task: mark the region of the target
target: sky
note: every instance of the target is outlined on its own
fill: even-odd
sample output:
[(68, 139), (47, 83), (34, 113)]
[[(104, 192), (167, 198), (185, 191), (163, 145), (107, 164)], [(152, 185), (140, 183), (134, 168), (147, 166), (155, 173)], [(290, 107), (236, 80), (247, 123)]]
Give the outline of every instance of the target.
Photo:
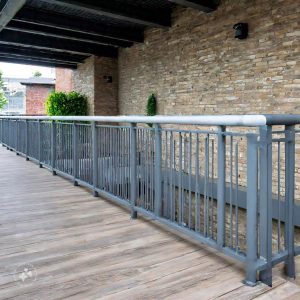
[(43, 77), (54, 78), (55, 78), (55, 69), (53, 68), (44, 67), (36, 66), (25, 65), (8, 63), (4, 63), (0, 62), (0, 69), (3, 73), (3, 77), (18, 78), (27, 78), (32, 77), (34, 72), (37, 71), (41, 72)]

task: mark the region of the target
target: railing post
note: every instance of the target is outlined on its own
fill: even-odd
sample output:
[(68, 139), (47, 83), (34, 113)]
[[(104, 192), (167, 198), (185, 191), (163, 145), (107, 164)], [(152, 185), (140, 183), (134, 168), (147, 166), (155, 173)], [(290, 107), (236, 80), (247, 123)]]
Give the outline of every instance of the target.
[(4, 132), (4, 128), (3, 123), (4, 123), (4, 119), (1, 119), (1, 143), (3, 147)]
[(40, 168), (44, 167), (42, 165), (42, 133), (41, 124), (41, 120), (38, 120), (38, 154), (39, 166)]
[(17, 118), (16, 123), (16, 146), (15, 150), (17, 157), (19, 154), (19, 121)]
[(220, 126), (218, 134), (218, 171), (217, 194), (217, 214), (218, 212), (217, 219), (217, 243), (219, 247), (225, 247), (225, 210), (226, 202), (225, 195), (226, 181), (225, 183), (226, 177), (226, 137), (223, 133), (227, 130), (225, 126)]
[(259, 213), (260, 211), (259, 220), (260, 228), (259, 232), (260, 246), (259, 253), (262, 258), (266, 260), (266, 268), (260, 272), (259, 277), (260, 281), (270, 286), (272, 285), (272, 233), (273, 235), (272, 226), (272, 126), (261, 126), (260, 129), (260, 155), (259, 159), (260, 183), (259, 185), (260, 189), (260, 204)]
[(162, 214), (162, 173), (161, 169), (162, 153), (162, 145), (161, 128), (159, 124), (154, 124), (155, 134), (155, 174), (154, 172), (155, 180), (155, 215), (160, 217)]
[(295, 278), (295, 274), (294, 243), (294, 199), (295, 177), (295, 126), (285, 126), (285, 135), (286, 139), (285, 146), (285, 164), (286, 162), (285, 171), (285, 185), (286, 189), (285, 196), (285, 248), (288, 252), (288, 256), (285, 262), (285, 271), (287, 276), (291, 278)]
[(55, 175), (56, 175), (56, 170), (55, 172), (56, 164), (56, 122), (54, 121), (52, 121), (51, 134), (51, 158), (52, 174)]
[(98, 183), (98, 141), (98, 137), (97, 132), (96, 123), (94, 120), (91, 124), (92, 136), (92, 151), (93, 169), (93, 189), (94, 187), (93, 193), (94, 197), (98, 197), (98, 193), (96, 190)]
[(137, 148), (136, 127), (136, 123), (131, 123), (130, 126), (130, 192), (131, 212), (131, 218), (136, 220), (137, 216), (137, 211), (133, 208), (136, 206), (137, 196)]
[(257, 234), (257, 218), (258, 196), (257, 190), (258, 176), (258, 166), (257, 139), (257, 135), (249, 134), (247, 137), (247, 218), (246, 222), (247, 222), (246, 238), (247, 242), (246, 259), (246, 275), (245, 284), (252, 286), (256, 285), (257, 279), (257, 270), (256, 265), (258, 257), (257, 252), (258, 243)]
[(11, 121), (9, 118), (8, 123), (8, 133), (7, 146), (7, 150), (10, 150), (11, 142)]
[(29, 158), (29, 130), (28, 121), (26, 118), (25, 123), (25, 153), (26, 159), (28, 162)]
[(74, 182), (74, 186), (78, 186), (78, 183), (76, 179), (78, 174), (78, 142), (77, 144), (78, 136), (78, 127), (75, 121), (74, 121), (72, 130), (73, 140), (73, 170)]

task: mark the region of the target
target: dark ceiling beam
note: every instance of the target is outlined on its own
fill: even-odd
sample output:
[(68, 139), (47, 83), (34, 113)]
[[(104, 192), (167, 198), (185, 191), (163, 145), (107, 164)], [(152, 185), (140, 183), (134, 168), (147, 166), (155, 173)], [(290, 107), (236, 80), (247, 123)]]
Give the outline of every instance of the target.
[(61, 52), (67, 52), (81, 54), (94, 55), (108, 57), (117, 57), (117, 48), (103, 45), (96, 45), (94, 44), (68, 40), (44, 36), (38, 36), (31, 34), (22, 32), (21, 33), (11, 30), (4, 29), (0, 34), (0, 43), (8, 45), (29, 47), (37, 49), (43, 49)]
[(21, 8), (25, 5), (26, 1), (27, 0), (8, 0), (3, 8), (0, 13), (0, 33), (4, 28), (11, 20)]
[(71, 31), (78, 33), (110, 38), (123, 41), (136, 42), (140, 43), (143, 42), (143, 28), (139, 29), (130, 29), (117, 28), (103, 24), (99, 24), (73, 16), (63, 15), (53, 12), (48, 12), (40, 10), (25, 7), (12, 19), (27, 23), (41, 25), (49, 27), (54, 28)]
[(0, 44), (0, 55), (3, 56), (10, 56), (22, 58), (27, 58), (39, 60), (48, 60), (59, 61), (61, 62), (75, 64), (83, 62), (88, 56), (64, 53), (48, 51), (42, 51), (28, 48), (20, 47), (14, 47)]
[(163, 10), (150, 11), (141, 7), (130, 5), (131, 4), (120, 5), (120, 2), (111, 0), (87, 0), (83, 1), (75, 0), (42, 0), (46, 2), (74, 9), (81, 9), (91, 13), (112, 18), (123, 21), (129, 22), (146, 26), (163, 27), (171, 27), (171, 11), (161, 11)]
[(0, 53), (9, 53), (19, 55), (29, 55), (38, 57), (43, 58), (47, 58), (52, 57), (59, 60), (64, 60), (72, 62), (83, 62), (87, 57), (88, 59), (89, 55), (76, 54), (61, 52), (52, 51), (41, 49), (34, 49), (26, 47), (17, 46), (13, 46), (1, 44), (1, 40), (0, 42)]
[(6, 54), (0, 53), (0, 56), (12, 59), (20, 60), (37, 61), (45, 62), (50, 63), (57, 64), (71, 65), (76, 65), (79, 63), (73, 62), (60, 60), (52, 58), (42, 58), (30, 56), (20, 55), (11, 54), (7, 53)]
[(28, 33), (53, 37), (58, 38), (62, 38), (81, 42), (85, 42), (102, 45), (109, 45), (119, 47), (129, 47), (134, 44), (131, 42), (113, 39), (105, 37), (92, 35), (87, 33), (83, 33), (66, 30), (53, 27), (48, 27), (41, 25), (21, 22), (16, 20), (13, 20), (4, 28), (16, 31)]
[(40, 60), (28, 59), (19, 58), (3, 56), (0, 55), (0, 62), (14, 63), (28, 65), (42, 66), (49, 67), (56, 67), (65, 68), (76, 69), (77, 67), (77, 65), (75, 64), (71, 64), (56, 62), (44, 60)]
[(169, 0), (169, 2), (170, 2), (181, 5), (186, 7), (190, 7), (198, 10), (206, 12), (210, 12), (216, 9), (217, 7), (217, 2), (219, 1), (213, 0)]

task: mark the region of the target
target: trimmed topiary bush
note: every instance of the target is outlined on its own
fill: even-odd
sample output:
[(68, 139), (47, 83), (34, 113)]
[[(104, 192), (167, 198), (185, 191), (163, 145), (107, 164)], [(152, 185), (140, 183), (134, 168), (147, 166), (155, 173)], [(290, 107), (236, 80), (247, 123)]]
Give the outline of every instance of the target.
[(152, 116), (156, 115), (156, 98), (154, 94), (152, 93), (149, 97), (147, 102), (146, 113), (147, 116)]
[[(152, 93), (149, 97), (147, 102), (146, 111), (146, 115), (149, 116), (155, 116), (156, 114), (156, 98), (154, 94)], [(148, 124), (148, 126), (152, 127), (153, 124)]]
[(49, 96), (46, 102), (46, 109), (47, 115), (52, 116), (79, 116), (88, 114), (88, 104), (86, 96), (76, 92), (64, 93), (66, 92), (52, 92)]

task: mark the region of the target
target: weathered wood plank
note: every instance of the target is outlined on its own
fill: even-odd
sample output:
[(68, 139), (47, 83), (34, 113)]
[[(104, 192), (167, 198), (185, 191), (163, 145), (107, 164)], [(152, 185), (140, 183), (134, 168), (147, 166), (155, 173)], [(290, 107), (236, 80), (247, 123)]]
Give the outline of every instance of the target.
[[(261, 284), (253, 288), (246, 287), (241, 283), (244, 273), (240, 265), (213, 250), (198, 246), (166, 230), (149, 219), (130, 220), (129, 212), (102, 199), (93, 197), (87, 189), (75, 187), (67, 180), (51, 175), (48, 170), (38, 168), (35, 164), (28, 162), (10, 152), (0, 148), (0, 163), (5, 175), (0, 178), (0, 299), (101, 299), (239, 299), (274, 299), (284, 295), (291, 300), (298, 299), (300, 289), (296, 281), (292, 283), (276, 274), (273, 289)], [(33, 265), (37, 273), (36, 282), (22, 282), (14, 276), (17, 268), (25, 264)]]

